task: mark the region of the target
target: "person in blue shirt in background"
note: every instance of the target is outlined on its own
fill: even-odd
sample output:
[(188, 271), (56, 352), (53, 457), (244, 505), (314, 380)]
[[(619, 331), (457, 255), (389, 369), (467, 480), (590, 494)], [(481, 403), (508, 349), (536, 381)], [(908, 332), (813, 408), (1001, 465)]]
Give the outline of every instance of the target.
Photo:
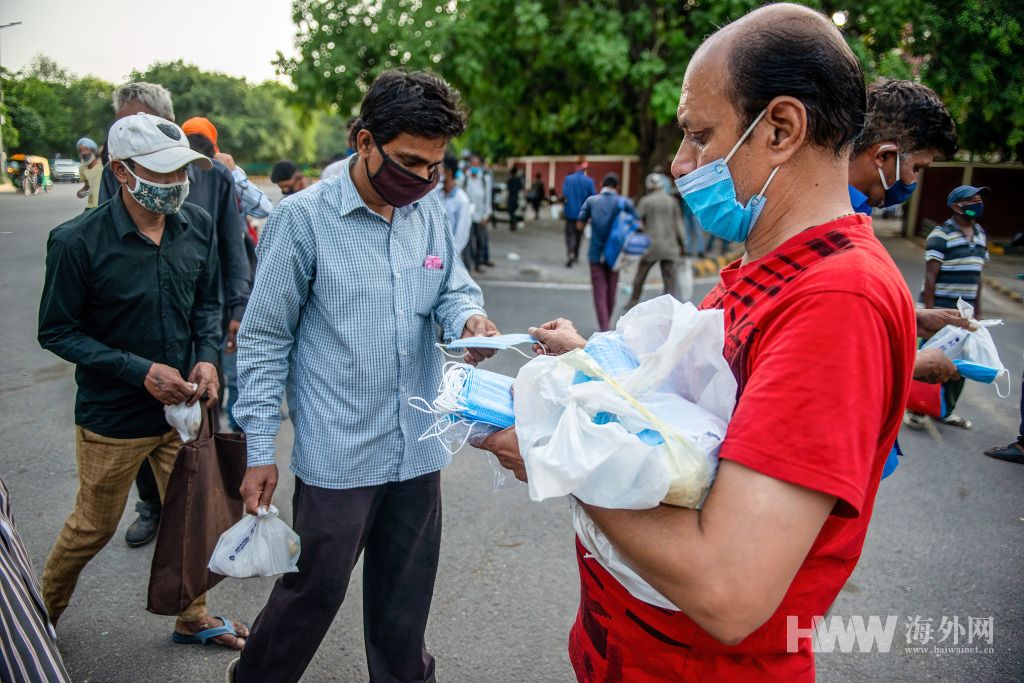
[[(933, 91), (926, 86), (907, 80), (880, 79), (868, 87), (865, 127), (855, 143), (849, 164), (849, 193), (854, 211), (870, 215), (873, 207), (896, 207), (909, 200), (916, 188), (920, 171), (936, 160), (952, 158), (957, 150), (956, 126), (946, 107)], [(934, 384), (961, 381), (955, 365), (941, 350), (933, 349), (917, 353), (913, 379)], [(955, 311), (937, 309), (917, 309), (917, 336), (927, 339), (946, 325), (969, 326)], [(898, 465), (897, 453), (902, 454), (896, 444), (886, 464), (883, 477), (892, 473)]]
[(586, 175), (588, 165), (584, 157), (579, 157), (576, 171), (566, 177), (563, 183), (562, 194), (564, 201), (563, 211), (565, 222), (565, 237), (567, 252), (567, 258), (566, 267), (572, 267), (578, 260), (581, 241), (581, 230), (578, 226), (578, 221), (583, 204), (588, 198), (597, 193), (593, 180)]
[(613, 173), (609, 173), (603, 179), (601, 192), (590, 197), (584, 202), (579, 213), (576, 227), (578, 232), (582, 232), (587, 222), (591, 223), (591, 235), (588, 256), (589, 260), (594, 303), (598, 321), (599, 331), (607, 331), (611, 329), (610, 323), (615, 304), (618, 279), (618, 272), (612, 270), (604, 261), (605, 245), (617, 216), (623, 210), (635, 216), (636, 212), (634, 205), (628, 198), (619, 195), (618, 188), (620, 184), (619, 177)]

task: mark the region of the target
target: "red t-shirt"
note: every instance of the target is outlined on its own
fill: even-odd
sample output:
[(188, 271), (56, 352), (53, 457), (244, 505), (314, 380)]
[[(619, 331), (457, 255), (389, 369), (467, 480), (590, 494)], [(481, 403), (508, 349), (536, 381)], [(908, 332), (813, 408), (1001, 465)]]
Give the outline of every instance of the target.
[(801, 639), (799, 653), (787, 654), (787, 615), (798, 615), (800, 628), (810, 628), (812, 616), (825, 614), (859, 560), (884, 464), (899, 429), (913, 368), (915, 331), (914, 305), (900, 272), (874, 235), (869, 218), (857, 214), (806, 230), (759, 260), (743, 265), (736, 261), (721, 272), (721, 281), (701, 304), (701, 308), (724, 308), (726, 329), (725, 353), (739, 384), (739, 399), (719, 455), (772, 477), (835, 496), (838, 500), (774, 616), (737, 646), (722, 645), (681, 612), (654, 607), (632, 597), (577, 545), (582, 591), (580, 613), (570, 636), (570, 655), (579, 680), (588, 682), (705, 681), (814, 681), (814, 662), (808, 639)]

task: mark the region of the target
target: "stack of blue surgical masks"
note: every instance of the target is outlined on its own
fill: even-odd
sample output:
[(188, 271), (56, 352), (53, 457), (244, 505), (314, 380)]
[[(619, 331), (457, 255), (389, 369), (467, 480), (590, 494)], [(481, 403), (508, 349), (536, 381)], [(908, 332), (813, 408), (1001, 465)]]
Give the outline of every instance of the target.
[[(583, 350), (595, 360), (602, 369), (613, 377), (619, 377), (636, 369), (641, 364), (619, 333), (615, 332), (593, 334)], [(664, 439), (656, 430), (644, 429), (636, 434), (644, 443), (654, 446), (664, 443)], [(619, 423), (619, 417), (609, 412), (602, 411), (596, 413), (592, 419), (595, 424)], [(573, 384), (591, 381), (595, 379), (578, 370)]]
[(514, 378), (476, 368), (466, 364), (452, 362), (445, 365), (437, 397), (432, 402), (420, 397), (410, 398), (409, 405), (418, 410), (439, 416), (437, 421), (420, 437), (420, 441), (437, 437), (450, 453), (458, 452), (474, 435), (480, 436), (512, 426), (515, 422), (512, 393)]

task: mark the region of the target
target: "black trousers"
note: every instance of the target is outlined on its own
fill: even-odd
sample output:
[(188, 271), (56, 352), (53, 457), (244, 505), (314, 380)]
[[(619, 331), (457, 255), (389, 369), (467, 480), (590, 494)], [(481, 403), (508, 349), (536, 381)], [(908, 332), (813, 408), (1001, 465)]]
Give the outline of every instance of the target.
[(154, 513), (159, 514), (162, 508), (158, 489), (154, 473), (147, 458), (142, 463), (136, 476), (136, 485), (140, 501), (149, 507)]
[(565, 218), (565, 239), (567, 251), (567, 258), (578, 262), (579, 256), (580, 246), (583, 236), (581, 231), (577, 229), (577, 219)]
[(280, 576), (263, 610), (255, 621), (235, 673), (236, 683), (290, 683), (298, 681), (319, 647), (345, 597), (352, 569), (364, 550), (363, 579), (364, 640), (371, 683), (435, 683), (434, 659), (427, 651), (424, 638), (438, 564), (441, 528), (440, 472), (407, 481), (353, 489), (335, 490), (310, 486), (296, 479), (294, 498), (294, 528), (302, 540), (298, 571)]
[(477, 268), (490, 262), (488, 225), (477, 222), (471, 222), (471, 237), (469, 245), (471, 249), (471, 254), (474, 265)]

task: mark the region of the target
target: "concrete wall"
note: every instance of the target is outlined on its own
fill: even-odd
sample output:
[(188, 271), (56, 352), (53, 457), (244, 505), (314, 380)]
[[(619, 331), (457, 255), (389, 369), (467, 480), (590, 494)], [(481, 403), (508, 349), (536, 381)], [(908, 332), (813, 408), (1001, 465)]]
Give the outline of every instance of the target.
[[(588, 164), (587, 175), (594, 180), (595, 186), (599, 191), (602, 180), (607, 173), (614, 172), (619, 176), (621, 185), (620, 192), (634, 199), (642, 194), (643, 182), (646, 172), (640, 169), (639, 158), (635, 156), (619, 155), (597, 155), (586, 157)], [(533, 182), (535, 174), (539, 173), (548, 190), (553, 188), (560, 197), (565, 177), (576, 169), (578, 155), (570, 156), (542, 156), (516, 157), (508, 159), (508, 163), (517, 167), (523, 172), (527, 187)]]

